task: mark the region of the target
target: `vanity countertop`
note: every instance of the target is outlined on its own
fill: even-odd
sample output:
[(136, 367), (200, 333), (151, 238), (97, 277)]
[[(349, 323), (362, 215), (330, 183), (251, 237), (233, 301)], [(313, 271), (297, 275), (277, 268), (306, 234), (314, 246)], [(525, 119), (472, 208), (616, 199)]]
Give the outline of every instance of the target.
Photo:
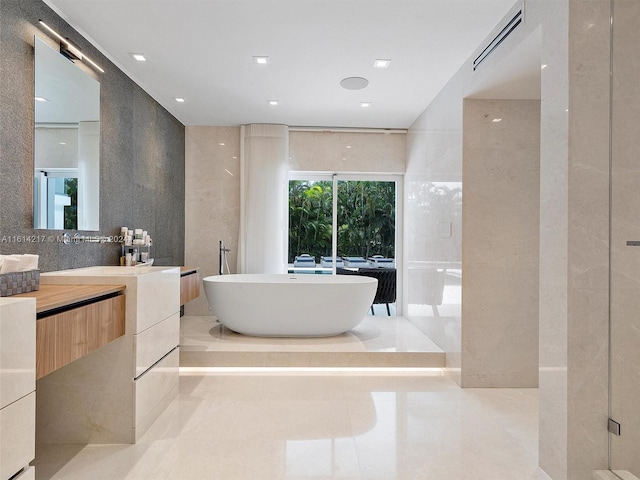
[(38, 314), (59, 308), (68, 306), (96, 298), (124, 291), (125, 285), (67, 285), (41, 284), (38, 291), (33, 291), (12, 296), (18, 298), (36, 298), (36, 313)]
[(41, 274), (41, 283), (53, 283), (46, 280), (53, 278), (70, 277), (140, 277), (151, 274), (166, 273), (172, 272), (179, 273), (179, 267), (165, 266), (149, 266), (145, 264), (140, 266), (96, 266), (47, 272)]

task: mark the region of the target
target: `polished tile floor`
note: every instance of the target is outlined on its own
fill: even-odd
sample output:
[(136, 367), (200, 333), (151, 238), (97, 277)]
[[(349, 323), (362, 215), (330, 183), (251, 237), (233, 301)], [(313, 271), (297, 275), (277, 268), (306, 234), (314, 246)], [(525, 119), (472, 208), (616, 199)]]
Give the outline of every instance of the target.
[[(442, 372), (443, 352), (403, 317), (367, 316), (357, 328), (341, 336), (315, 339), (274, 339), (245, 337), (224, 329), (211, 317), (182, 317), (181, 322), (181, 350), (190, 354), (191, 364), (181, 357), (180, 395), (136, 445), (38, 445), (35, 477), (39, 480), (285, 480), (321, 479), (550, 480), (537, 466), (537, 389), (461, 389)], [(414, 362), (413, 369), (376, 368)], [(345, 365), (346, 359), (360, 358), (364, 365)], [(224, 367), (226, 361), (245, 368)], [(288, 368), (274, 368), (274, 364), (285, 364)], [(309, 357), (321, 365), (309, 365)], [(330, 366), (338, 360), (342, 369)]]
[(36, 479), (107, 480), (233, 480), (322, 479), (549, 480), (537, 467), (537, 389), (461, 389), (447, 377), (432, 371), (355, 373), (345, 369), (311, 373), (280, 370), (215, 370), (190, 373), (181, 372), (179, 397), (136, 445), (79, 445), (37, 446)]

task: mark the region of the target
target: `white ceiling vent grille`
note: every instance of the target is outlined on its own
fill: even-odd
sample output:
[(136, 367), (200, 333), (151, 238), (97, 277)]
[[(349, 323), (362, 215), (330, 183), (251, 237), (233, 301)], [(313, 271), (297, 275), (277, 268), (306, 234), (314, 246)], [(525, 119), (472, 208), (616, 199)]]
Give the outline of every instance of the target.
[(495, 37), (487, 45), (475, 59), (473, 62), (473, 70), (476, 71), (482, 62), (487, 59), (492, 52), (523, 22), (523, 13), (524, 7), (522, 3), (515, 11), (514, 15), (511, 18)]

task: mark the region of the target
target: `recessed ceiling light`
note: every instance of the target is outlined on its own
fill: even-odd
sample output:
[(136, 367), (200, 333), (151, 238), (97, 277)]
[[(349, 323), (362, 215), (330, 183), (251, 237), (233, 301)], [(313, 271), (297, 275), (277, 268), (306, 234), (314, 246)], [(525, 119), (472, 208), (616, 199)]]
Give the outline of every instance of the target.
[(44, 97), (38, 96), (36, 96), (35, 99), (35, 101), (42, 102), (48, 102), (49, 100)]
[(365, 88), (369, 83), (367, 79), (360, 77), (348, 77), (341, 80), (340, 85), (344, 88), (350, 90), (357, 90)]
[(59, 142), (60, 145), (66, 145), (66, 142)]
[(503, 118), (496, 118), (492, 119), (493, 124), (494, 123), (497, 123), (503, 120), (501, 119)]
[(139, 62), (144, 62), (147, 60), (143, 53), (130, 53), (133, 59)]
[(347, 149), (351, 149), (353, 147), (351, 145), (347, 145), (346, 147)]
[(175, 97), (175, 101), (179, 103), (184, 103), (187, 101), (182, 97)]
[(373, 67), (376, 68), (387, 68), (390, 66), (391, 60), (389, 59), (376, 59), (374, 62)]
[(545, 69), (547, 66), (547, 64), (542, 64), (541, 66), (541, 70)]
[(225, 143), (224, 142), (220, 142), (219, 145), (220, 146), (225, 146)]
[(360, 103), (361, 107), (366, 108), (370, 107), (373, 104), (370, 102), (362, 102)]
[(254, 59), (254, 63), (261, 65), (265, 65), (269, 63), (269, 57), (267, 56), (254, 56), (253, 59)]
[(268, 105), (275, 106), (279, 105), (279, 101), (277, 100), (270, 100)]

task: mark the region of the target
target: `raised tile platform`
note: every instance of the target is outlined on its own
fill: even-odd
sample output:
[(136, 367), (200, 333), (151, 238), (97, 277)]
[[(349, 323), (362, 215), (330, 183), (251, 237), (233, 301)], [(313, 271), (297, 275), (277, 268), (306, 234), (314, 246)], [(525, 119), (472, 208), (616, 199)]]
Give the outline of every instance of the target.
[(367, 316), (354, 330), (338, 336), (322, 338), (275, 338), (251, 337), (238, 334), (222, 326), (212, 317), (184, 316), (181, 321), (180, 367), (400, 367), (443, 368), (445, 364), (445, 355), (441, 349), (403, 317)]

